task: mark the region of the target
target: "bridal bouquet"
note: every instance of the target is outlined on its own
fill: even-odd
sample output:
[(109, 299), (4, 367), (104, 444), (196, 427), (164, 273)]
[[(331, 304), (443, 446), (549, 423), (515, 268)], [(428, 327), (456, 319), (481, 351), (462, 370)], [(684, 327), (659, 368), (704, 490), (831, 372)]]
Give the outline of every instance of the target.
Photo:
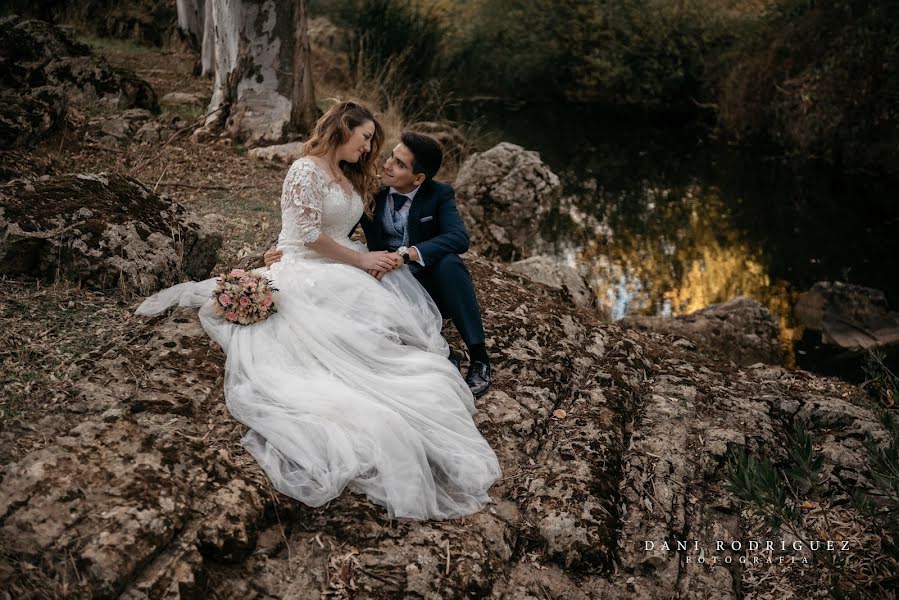
[(219, 275), (213, 295), (215, 310), (228, 321), (243, 325), (247, 325), (264, 320), (276, 311), (273, 304), (272, 293), (277, 290), (268, 278), (239, 269), (233, 269), (230, 273)]

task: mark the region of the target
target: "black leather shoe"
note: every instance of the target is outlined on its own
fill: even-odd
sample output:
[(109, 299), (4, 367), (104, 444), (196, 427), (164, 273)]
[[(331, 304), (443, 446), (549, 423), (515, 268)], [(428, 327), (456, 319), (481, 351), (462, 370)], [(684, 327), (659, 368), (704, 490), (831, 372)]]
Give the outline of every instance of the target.
[(479, 361), (475, 361), (470, 364), (466, 380), (467, 384), (476, 398), (481, 396), (489, 390), (491, 373), (490, 364)]
[(454, 366), (459, 371), (461, 367), (461, 356), (450, 349), (450, 354), (448, 358), (449, 360)]

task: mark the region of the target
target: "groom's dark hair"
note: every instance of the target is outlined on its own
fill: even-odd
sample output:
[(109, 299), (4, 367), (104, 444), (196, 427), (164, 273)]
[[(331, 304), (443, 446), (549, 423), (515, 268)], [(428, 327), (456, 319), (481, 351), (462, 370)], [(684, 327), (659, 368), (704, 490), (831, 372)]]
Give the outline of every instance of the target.
[(420, 133), (409, 131), (404, 131), (401, 135), (401, 141), (411, 152), (413, 156), (412, 167), (413, 174), (423, 173), (428, 180), (433, 178), (438, 172), (442, 162), (443, 152), (440, 143), (433, 137)]

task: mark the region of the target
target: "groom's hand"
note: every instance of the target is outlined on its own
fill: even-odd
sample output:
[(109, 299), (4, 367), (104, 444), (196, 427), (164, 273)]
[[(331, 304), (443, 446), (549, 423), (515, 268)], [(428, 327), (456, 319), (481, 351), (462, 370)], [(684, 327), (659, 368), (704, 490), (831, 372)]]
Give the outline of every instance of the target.
[(263, 254), (264, 263), (267, 268), (271, 267), (272, 264), (279, 262), (283, 255), (283, 253), (277, 250), (277, 246), (273, 246)]

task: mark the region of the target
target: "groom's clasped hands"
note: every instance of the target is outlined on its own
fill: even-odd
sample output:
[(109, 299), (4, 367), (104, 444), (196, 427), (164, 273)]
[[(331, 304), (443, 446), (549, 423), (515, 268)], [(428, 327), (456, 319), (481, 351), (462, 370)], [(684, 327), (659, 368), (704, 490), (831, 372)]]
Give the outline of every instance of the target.
[[(358, 266), (380, 281), (386, 273), (397, 268), (402, 266), (404, 263), (402, 256), (396, 252), (380, 251), (370, 251), (372, 252), (360, 253)], [(280, 261), (283, 256), (282, 252), (278, 250), (276, 246), (272, 246), (263, 254), (264, 264), (268, 269), (275, 263)]]

